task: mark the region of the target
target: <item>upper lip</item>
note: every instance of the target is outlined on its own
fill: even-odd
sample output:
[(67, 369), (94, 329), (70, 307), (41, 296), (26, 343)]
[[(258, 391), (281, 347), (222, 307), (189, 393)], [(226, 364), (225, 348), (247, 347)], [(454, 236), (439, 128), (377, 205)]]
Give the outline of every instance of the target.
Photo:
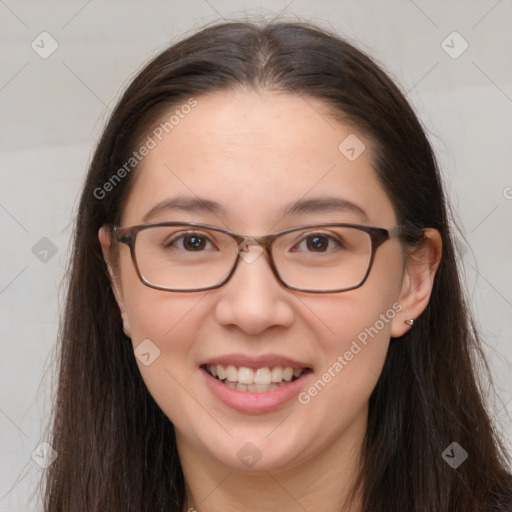
[(219, 356), (213, 357), (200, 364), (202, 366), (207, 364), (212, 365), (219, 364), (224, 366), (231, 365), (238, 367), (258, 368), (269, 367), (271, 368), (279, 366), (283, 367), (302, 368), (310, 368), (307, 364), (290, 358), (285, 356), (274, 354), (268, 354), (257, 356), (250, 356), (242, 354), (227, 354)]

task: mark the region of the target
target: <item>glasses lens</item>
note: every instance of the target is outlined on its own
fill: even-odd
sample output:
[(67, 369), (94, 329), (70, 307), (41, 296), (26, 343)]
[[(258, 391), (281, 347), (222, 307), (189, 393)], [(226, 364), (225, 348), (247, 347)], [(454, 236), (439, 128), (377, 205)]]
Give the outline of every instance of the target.
[[(139, 272), (146, 282), (157, 287), (175, 290), (189, 290), (212, 287), (224, 280), (231, 270), (237, 256), (237, 242), (229, 235), (220, 231), (189, 225), (154, 226), (138, 231), (135, 244), (135, 255)], [(283, 234), (276, 238), (272, 246), (272, 254), (278, 274), (288, 286), (307, 291), (329, 292), (358, 286), (367, 275), (372, 253), (372, 240), (368, 233), (357, 228), (328, 226), (313, 226)]]
[(291, 232), (283, 235), (276, 240), (272, 247), (272, 253), (277, 270), (282, 280), (290, 286), (306, 290), (317, 291), (325, 291), (356, 287), (360, 284), (367, 274), (371, 258), (372, 248), (372, 241), (370, 235), (366, 232), (355, 228), (331, 226), (327, 227), (312, 227)]
[(205, 288), (216, 285), (226, 277), (235, 261), (237, 244), (235, 240), (228, 235), (218, 231), (184, 225), (176, 226), (153, 226), (139, 231), (136, 237), (135, 248), (135, 255), (139, 271), (145, 281), (155, 286), (177, 290), (186, 290), (198, 288)]

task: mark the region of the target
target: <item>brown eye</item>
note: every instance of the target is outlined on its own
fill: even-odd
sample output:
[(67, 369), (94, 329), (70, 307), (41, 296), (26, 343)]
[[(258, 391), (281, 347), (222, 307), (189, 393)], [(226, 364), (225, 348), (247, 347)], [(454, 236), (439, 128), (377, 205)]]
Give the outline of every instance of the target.
[(190, 236), (183, 237), (184, 243), (183, 241), (183, 246), (188, 250), (197, 251), (195, 250), (200, 250), (204, 248), (206, 244), (206, 240), (203, 238), (196, 235), (188, 235)]
[(171, 248), (182, 250), (189, 252), (200, 252), (206, 249), (212, 249), (213, 247), (208, 237), (202, 235), (197, 233), (182, 233), (168, 241), (165, 245), (166, 247)]
[(343, 244), (339, 241), (331, 236), (319, 233), (314, 233), (303, 237), (303, 239), (291, 249), (291, 252), (299, 252), (301, 251), (313, 253), (323, 253), (338, 249), (343, 248)]
[(324, 252), (328, 247), (329, 242), (328, 237), (318, 235), (314, 235), (307, 238), (306, 247), (314, 252)]

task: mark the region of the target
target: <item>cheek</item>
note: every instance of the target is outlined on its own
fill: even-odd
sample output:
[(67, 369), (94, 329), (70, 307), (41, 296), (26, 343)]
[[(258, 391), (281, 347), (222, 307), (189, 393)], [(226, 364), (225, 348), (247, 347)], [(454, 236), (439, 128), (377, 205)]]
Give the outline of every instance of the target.
[[(401, 307), (398, 301), (400, 284), (399, 276), (387, 276), (393, 278), (384, 280), (378, 274), (375, 278), (369, 277), (365, 284), (360, 288), (339, 294), (320, 296), (301, 296), (301, 301), (310, 312), (310, 322), (322, 346), (324, 354), (328, 354), (332, 358), (333, 354), (342, 354), (351, 348), (355, 344), (353, 351), (358, 353), (357, 344), (366, 349), (360, 352), (366, 354), (379, 348), (374, 345), (382, 345), (381, 341), (389, 340), (392, 322)], [(377, 339), (379, 343), (369, 343)], [(356, 359), (364, 359), (364, 354)], [(331, 359), (323, 363), (333, 363)]]
[[(184, 336), (185, 326), (188, 330), (188, 338), (195, 332), (194, 323), (197, 329), (198, 321), (196, 312), (201, 308), (196, 308), (207, 292), (187, 293), (170, 292), (154, 289), (143, 284), (132, 265), (131, 259), (127, 256), (123, 262), (121, 278), (125, 311), (129, 321), (132, 342), (135, 349), (144, 340), (149, 339), (163, 351), (179, 352), (182, 346), (186, 345), (187, 340)], [(171, 345), (169, 340), (175, 340)]]
[(302, 301), (312, 312), (311, 318), (315, 318), (315, 329), (322, 355), (320, 367), (316, 373), (316, 380), (299, 401), (319, 408), (329, 405), (344, 404), (343, 408), (330, 409), (333, 415), (348, 418), (367, 401), (380, 375), (386, 356), (390, 340), (392, 322), (403, 306), (398, 302), (401, 280), (401, 268), (395, 264), (391, 265), (385, 257), (382, 262), (374, 267), (368, 279), (363, 286), (355, 290), (332, 296), (303, 297)]
[[(317, 315), (316, 329), (322, 354), (320, 369), (322, 375), (326, 372), (346, 375), (350, 374), (350, 382), (344, 382), (343, 386), (351, 388), (355, 380), (360, 381), (366, 376), (373, 381), (372, 374), (379, 374), (385, 358), (390, 337), (392, 321), (402, 306), (397, 302), (391, 302), (392, 297), (382, 300), (353, 301), (347, 297), (342, 299), (326, 301), (322, 306), (317, 303), (308, 305)], [(324, 380), (335, 380), (326, 375)]]
[(186, 391), (191, 377), (197, 370), (193, 354), (197, 347), (194, 341), (198, 335), (199, 328), (205, 321), (201, 305), (204, 293), (176, 294), (152, 289), (142, 285), (133, 287), (129, 295), (130, 299), (126, 304), (127, 314), (130, 320), (131, 337), (137, 363), (143, 379), (150, 393), (163, 411), (171, 415), (173, 410), (183, 411), (191, 404)]
[(188, 328), (188, 338), (197, 331), (198, 325), (201, 320), (198, 315), (201, 311), (200, 304), (204, 294), (197, 293), (183, 294), (162, 291), (146, 288), (149, 292), (142, 291), (129, 305), (127, 311), (130, 321), (133, 343), (145, 338), (150, 338), (161, 343), (167, 343), (174, 339), (179, 343), (173, 343), (173, 346), (178, 347)]
[(367, 406), (369, 398), (378, 380), (384, 364), (390, 339), (391, 322), (401, 307), (397, 302), (390, 304), (388, 300), (358, 301), (347, 299), (326, 302), (319, 315), (322, 320), (323, 331), (330, 332), (321, 338), (322, 362), (306, 389), (298, 395), (299, 406), (308, 419), (304, 427), (311, 432), (322, 432), (326, 442), (334, 442), (337, 437), (348, 428)]

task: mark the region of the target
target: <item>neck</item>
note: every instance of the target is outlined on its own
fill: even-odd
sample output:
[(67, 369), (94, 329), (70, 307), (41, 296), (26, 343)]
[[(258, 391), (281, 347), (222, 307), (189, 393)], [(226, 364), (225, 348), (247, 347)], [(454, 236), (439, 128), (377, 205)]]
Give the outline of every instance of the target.
[(263, 512), (270, 510), (279, 510), (283, 512), (306, 510), (310, 512), (361, 512), (360, 494), (356, 494), (351, 504), (347, 501), (360, 469), (360, 456), (366, 430), (367, 413), (366, 408), (338, 438), (319, 441), (316, 452), (306, 460), (266, 471), (240, 471), (223, 464), (189, 442), (187, 438), (177, 431), (176, 438), (186, 484), (186, 506), (183, 512), (224, 512), (228, 510)]

